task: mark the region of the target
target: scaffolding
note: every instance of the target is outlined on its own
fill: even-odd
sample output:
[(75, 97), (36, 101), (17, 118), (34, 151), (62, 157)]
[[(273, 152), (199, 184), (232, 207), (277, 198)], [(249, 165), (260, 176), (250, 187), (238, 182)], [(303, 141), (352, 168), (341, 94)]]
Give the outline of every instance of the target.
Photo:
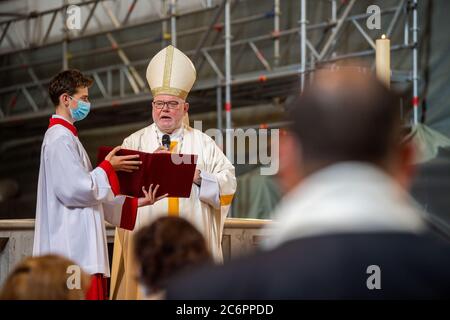
[[(299, 81), (301, 90), (317, 66), (344, 59), (374, 56), (374, 39), (361, 25), (372, 13), (357, 12), (355, 1), (320, 0), (330, 6), (329, 18), (310, 23), (307, 9), (312, 4), (312, 0), (257, 0), (271, 5), (271, 10), (233, 19), (233, 13), (240, 6), (253, 0), (235, 0), (200, 1), (200, 7), (186, 12), (177, 12), (177, 0), (163, 0), (160, 18), (133, 23), (133, 13), (139, 0), (133, 0), (125, 16), (121, 20), (110, 7), (110, 0), (87, 0), (76, 4), (89, 12), (79, 31), (73, 32), (65, 27), (60, 36), (49, 39), (56, 20), (66, 21), (69, 3), (55, 9), (37, 12), (0, 22), (0, 61), (4, 61), (0, 68), (0, 74), (10, 74), (18, 70), (25, 70), (29, 79), (11, 85), (9, 81), (2, 81), (0, 89), (0, 130), (4, 135), (10, 127), (29, 124), (38, 119), (43, 119), (54, 112), (46, 89), (51, 77), (39, 78), (35, 69), (57, 64), (63, 70), (73, 66), (75, 61), (88, 61), (92, 58), (115, 52), (121, 63), (81, 70), (94, 78), (95, 103), (92, 109), (106, 115), (115, 111), (119, 105), (140, 106), (133, 115), (132, 108), (127, 111), (131, 118), (136, 116), (148, 102), (151, 94), (144, 80), (144, 71), (151, 56), (141, 59), (130, 59), (128, 50), (152, 44), (160, 44), (160, 48), (170, 43), (176, 46), (184, 38), (194, 35), (198, 37), (193, 49), (180, 48), (193, 60), (199, 75), (208, 66), (211, 72), (205, 77), (199, 79), (192, 90), (191, 111), (196, 112), (217, 110), (217, 128), (225, 131), (227, 141), (231, 140), (232, 112), (235, 104), (242, 106), (265, 102), (292, 94), (292, 84)], [(402, 0), (380, 11), (382, 17), (390, 17), (388, 26), (379, 32), (378, 36), (384, 32), (389, 39), (402, 19), (404, 23), (402, 41), (391, 44), (391, 51), (412, 50), (411, 70), (392, 70), (392, 80), (413, 82), (413, 122), (418, 123), (418, 33), (417, 0)], [(369, 45), (369, 49), (336, 53), (344, 28), (354, 28)], [(269, 20), (274, 29), (267, 33), (240, 38), (232, 33), (243, 26), (259, 23), (266, 25)], [(38, 20), (45, 24), (43, 34), (27, 35), (26, 39), (18, 41), (13, 34), (15, 24), (36, 25)], [(297, 2), (300, 9), (298, 15), (292, 12), (286, 13), (297, 17), (298, 25), (281, 28), (284, 16), (280, 8), (288, 2)], [(188, 29), (177, 30), (180, 21), (194, 17), (200, 14), (207, 15), (209, 24)], [(237, 67), (245, 54), (252, 54), (260, 66), (258, 70), (244, 71)], [(60, 48), (61, 54), (55, 57), (30, 61), (29, 56), (49, 48)], [(93, 38), (106, 38), (108, 45), (91, 49), (73, 50)], [(299, 55), (294, 63), (282, 57), (290, 55), (292, 42), (298, 43)], [(139, 38), (128, 41), (119, 40), (123, 31), (138, 30)], [(112, 27), (103, 26), (97, 15), (100, 9), (110, 18)], [(156, 26), (160, 31), (157, 37), (141, 31)], [(113, 125), (110, 118), (104, 122), (92, 122), (92, 126)], [(322, 35), (314, 41), (309, 35), (318, 29)], [(101, 29), (88, 32), (93, 20)], [(255, 88), (263, 88), (256, 98), (250, 94)], [(271, 45), (270, 57), (261, 47), (266, 48), (269, 41)], [(11, 57), (19, 57), (19, 63), (9, 63)], [(10, 46), (5, 49), (2, 45), (7, 40)], [(226, 154), (230, 155), (231, 151), (227, 142)], [(18, 100), (23, 101), (21, 106), (17, 107)], [(223, 59), (216, 58), (222, 53)], [(223, 60), (222, 66), (217, 60)]]

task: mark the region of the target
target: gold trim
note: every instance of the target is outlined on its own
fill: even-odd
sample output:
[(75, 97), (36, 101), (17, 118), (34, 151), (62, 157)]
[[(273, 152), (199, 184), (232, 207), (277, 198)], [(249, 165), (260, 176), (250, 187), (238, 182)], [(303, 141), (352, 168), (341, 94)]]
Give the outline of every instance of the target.
[(166, 52), (165, 63), (164, 70), (163, 83), (163, 87), (170, 87), (171, 78), (172, 64), (173, 63), (174, 47), (172, 46), (168, 46)]
[(178, 217), (179, 215), (179, 198), (175, 197), (169, 197), (168, 200), (168, 215)]
[(177, 145), (177, 141), (171, 141), (170, 144), (170, 150), (169, 150), (171, 153), (175, 152), (175, 148)]
[[(169, 197), (168, 200), (168, 215), (178, 217), (179, 215), (179, 198), (175, 197)], [(175, 148), (177, 145), (177, 141), (171, 141), (170, 146), (170, 152), (173, 153), (175, 152)]]
[(158, 87), (151, 90), (152, 92), (153, 98), (160, 94), (166, 94), (175, 96), (180, 98), (184, 100), (186, 100), (187, 97), (189, 92), (185, 91), (181, 89), (174, 88), (168, 87)]
[(227, 195), (221, 195), (220, 198), (220, 202), (221, 206), (225, 206), (230, 205), (233, 199), (234, 195), (235, 194), (231, 194)]

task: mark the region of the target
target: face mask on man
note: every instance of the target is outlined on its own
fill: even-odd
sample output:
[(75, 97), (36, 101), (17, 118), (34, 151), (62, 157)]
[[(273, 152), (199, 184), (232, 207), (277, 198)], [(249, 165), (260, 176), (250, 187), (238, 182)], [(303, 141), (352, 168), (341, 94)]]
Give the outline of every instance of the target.
[(86, 102), (75, 98), (71, 96), (68, 96), (72, 99), (77, 101), (77, 107), (74, 109), (70, 108), (70, 112), (72, 117), (74, 121), (80, 121), (87, 117), (90, 111), (91, 105), (89, 102)]

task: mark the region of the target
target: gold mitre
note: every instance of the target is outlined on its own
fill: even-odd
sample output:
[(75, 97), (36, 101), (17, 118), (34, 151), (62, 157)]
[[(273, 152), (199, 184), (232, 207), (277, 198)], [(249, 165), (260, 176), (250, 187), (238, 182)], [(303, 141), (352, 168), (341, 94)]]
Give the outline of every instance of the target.
[(196, 70), (191, 60), (181, 51), (171, 45), (170, 45), (157, 53), (152, 59), (147, 67), (146, 76), (147, 80), (153, 96), (154, 97), (159, 94), (166, 94), (176, 96), (185, 100), (187, 97), (196, 79)]

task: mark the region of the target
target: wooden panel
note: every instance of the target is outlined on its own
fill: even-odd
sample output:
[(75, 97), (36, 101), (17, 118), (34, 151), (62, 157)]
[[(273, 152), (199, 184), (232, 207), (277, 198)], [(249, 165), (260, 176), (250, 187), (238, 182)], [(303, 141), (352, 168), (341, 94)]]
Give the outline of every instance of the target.
[[(26, 257), (32, 254), (34, 231), (34, 219), (18, 219), (16, 220), (0, 220), (0, 286), (17, 263)], [(268, 230), (263, 227), (270, 223), (270, 220), (244, 219), (231, 218), (226, 220), (223, 233), (222, 244), (224, 259), (225, 262), (237, 257), (254, 251), (263, 238), (267, 236)], [(108, 244), (112, 244), (114, 241), (115, 228), (108, 224), (106, 230)]]
[(231, 236), (229, 235), (223, 235), (222, 240), (222, 245), (223, 257), (224, 261), (226, 261), (230, 260), (231, 256)]
[(0, 239), (0, 253), (4, 251), (2, 250), (4, 250), (6, 245), (9, 240), (9, 238), (3, 237), (1, 238)]

